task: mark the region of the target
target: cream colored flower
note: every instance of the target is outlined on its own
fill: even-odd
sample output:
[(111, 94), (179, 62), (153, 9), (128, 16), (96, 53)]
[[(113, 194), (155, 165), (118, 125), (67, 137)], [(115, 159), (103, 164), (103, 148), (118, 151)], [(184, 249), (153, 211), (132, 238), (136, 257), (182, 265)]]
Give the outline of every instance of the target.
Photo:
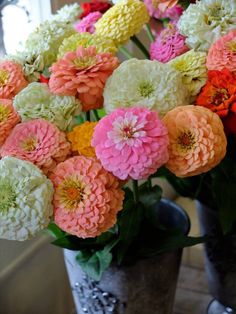
[(46, 228), (50, 221), (50, 218), (52, 214), (52, 209), (53, 187), (51, 181), (34, 165), (32, 163), (11, 157), (6, 157), (0, 160), (0, 238), (11, 240), (16, 240), (21, 241), (26, 240), (34, 236), (41, 230)]
[(116, 53), (117, 49), (117, 48), (112, 40), (106, 37), (101, 36), (96, 34), (84, 33), (77, 33), (65, 39), (64, 40), (59, 48), (58, 59), (64, 56), (65, 53), (70, 51), (75, 52), (79, 46), (83, 46), (81, 47), (87, 48), (91, 46), (95, 46), (98, 53), (105, 52)]
[(59, 46), (60, 46), (63, 40), (76, 32), (71, 24), (66, 21), (54, 19), (50, 21), (45, 21), (36, 28), (29, 36), (25, 44), (24, 53), (35, 56), (39, 55), (43, 58), (44, 66), (49, 66), (56, 61)]
[(109, 113), (120, 107), (143, 106), (156, 111), (162, 116), (175, 107), (188, 104), (188, 95), (187, 88), (183, 85), (181, 75), (176, 70), (172, 69), (169, 65), (160, 63), (156, 61), (131, 59), (124, 62), (115, 70), (106, 83), (104, 91), (104, 104), (105, 110)]
[(148, 22), (150, 18), (147, 9), (145, 5), (142, 1), (136, 0), (121, 0), (106, 12), (98, 21), (95, 25), (96, 33), (102, 36), (107, 36), (113, 40), (117, 46), (123, 44), (129, 40), (131, 36), (136, 35), (134, 34), (139, 33), (142, 28), (142, 26)]
[(199, 93), (201, 89), (205, 84), (207, 79), (206, 56), (207, 56), (205, 52), (202, 52), (191, 50), (171, 60), (168, 64), (176, 70), (179, 71), (182, 76), (184, 83), (188, 89), (191, 96), (195, 96)]
[(71, 96), (60, 96), (52, 94), (46, 84), (45, 84), (35, 82), (28, 85), (28, 87), (24, 89), (19, 93), (16, 96), (13, 103), (16, 110), (20, 115), (23, 122), (35, 119), (41, 118), (51, 122), (57, 126), (60, 130), (65, 131), (72, 121), (74, 113), (79, 114), (81, 111), (81, 104), (75, 97)]
[(236, 22), (236, 4), (235, 0), (202, 0), (190, 5), (180, 18), (178, 25), (181, 34), (187, 37), (186, 42), (190, 47), (203, 51), (207, 51), (210, 47), (212, 43), (230, 30), (235, 28)]

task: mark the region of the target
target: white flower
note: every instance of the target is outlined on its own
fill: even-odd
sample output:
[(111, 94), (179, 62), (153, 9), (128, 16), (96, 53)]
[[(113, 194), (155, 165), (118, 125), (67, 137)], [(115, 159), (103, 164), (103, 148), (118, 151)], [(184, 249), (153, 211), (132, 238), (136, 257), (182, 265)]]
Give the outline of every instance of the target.
[(57, 126), (60, 130), (65, 131), (72, 121), (73, 115), (81, 113), (81, 104), (75, 97), (71, 96), (60, 96), (52, 94), (46, 84), (45, 84), (35, 82), (28, 85), (28, 86), (15, 96), (13, 103), (16, 110), (21, 117), (23, 122), (35, 119), (41, 118), (51, 122)]
[(60, 10), (59, 9), (55, 15), (53, 15), (53, 19), (63, 21), (70, 22), (72, 23), (76, 21), (82, 10), (81, 10), (80, 6), (76, 3), (69, 5), (67, 5), (63, 6)]
[(212, 43), (230, 30), (235, 29), (236, 25), (236, 0), (202, 0), (195, 3), (197, 4), (190, 4), (190, 5), (180, 18), (178, 25), (181, 34), (187, 37), (186, 42), (191, 48), (198, 49), (202, 51), (207, 51), (210, 47)]
[(21, 241), (29, 239), (34, 236), (40, 231), (48, 226), (52, 212), (53, 187), (51, 181), (34, 165), (32, 163), (11, 157), (6, 157), (0, 160), (0, 238), (11, 240), (16, 240)]
[(177, 106), (188, 104), (188, 95), (187, 88), (182, 83), (182, 78), (180, 73), (170, 67), (169, 65), (160, 63), (156, 61), (131, 59), (124, 62), (115, 70), (106, 83), (104, 91), (104, 104), (105, 110), (109, 113), (119, 107), (144, 106), (158, 112), (160, 116), (164, 116), (167, 112)]

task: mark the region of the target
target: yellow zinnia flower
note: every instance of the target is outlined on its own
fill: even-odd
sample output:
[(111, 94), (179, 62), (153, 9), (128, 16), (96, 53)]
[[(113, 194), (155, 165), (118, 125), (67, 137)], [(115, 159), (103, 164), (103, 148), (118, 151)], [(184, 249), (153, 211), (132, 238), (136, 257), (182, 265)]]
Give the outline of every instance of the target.
[(59, 47), (58, 58), (59, 59), (67, 52), (76, 51), (76, 49), (80, 46), (87, 48), (91, 46), (95, 46), (96, 48), (98, 53), (105, 52), (109, 52), (115, 54), (117, 50), (117, 48), (112, 40), (109, 38), (95, 34), (86, 33), (86, 32), (84, 33), (78, 33), (71, 36), (67, 38), (63, 41), (61, 46)]
[(107, 36), (113, 40), (117, 46), (123, 44), (129, 40), (131, 36), (135, 35), (136, 33), (140, 32), (142, 26), (148, 22), (150, 18), (148, 12), (144, 3), (138, 0), (121, 0), (115, 5), (106, 12), (98, 21), (95, 25), (96, 30), (95, 33), (103, 36)]
[(86, 122), (73, 128), (73, 130), (66, 135), (71, 143), (72, 152), (73, 151), (77, 152), (81, 155), (88, 157), (95, 157), (95, 151), (93, 147), (91, 146), (91, 142), (95, 126), (96, 126), (97, 122)]

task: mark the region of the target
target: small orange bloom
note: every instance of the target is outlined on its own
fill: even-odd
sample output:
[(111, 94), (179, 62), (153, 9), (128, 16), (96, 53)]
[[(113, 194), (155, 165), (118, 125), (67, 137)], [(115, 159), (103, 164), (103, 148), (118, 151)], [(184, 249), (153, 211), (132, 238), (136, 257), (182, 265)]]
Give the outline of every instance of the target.
[(163, 12), (168, 9), (174, 7), (178, 2), (178, 0), (157, 0), (158, 6), (159, 9)]
[(88, 157), (94, 157), (96, 156), (94, 148), (91, 146), (91, 142), (95, 126), (96, 126), (97, 122), (86, 122), (73, 128), (73, 130), (66, 135), (71, 143), (72, 152), (73, 151), (77, 152), (81, 155)]
[(196, 101), (197, 105), (205, 107), (218, 114), (222, 118), (226, 117), (230, 112), (236, 113), (236, 76), (228, 70), (226, 69), (220, 71), (208, 71), (208, 80), (206, 84), (202, 89)]

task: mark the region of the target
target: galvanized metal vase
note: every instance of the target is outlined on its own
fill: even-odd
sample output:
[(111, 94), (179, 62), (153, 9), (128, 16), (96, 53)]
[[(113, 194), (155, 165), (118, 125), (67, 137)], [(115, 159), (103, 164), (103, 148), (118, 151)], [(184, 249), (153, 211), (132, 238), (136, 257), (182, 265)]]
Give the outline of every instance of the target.
[[(103, 275), (100, 281), (96, 282), (90, 279), (80, 268), (75, 259), (77, 252), (64, 250), (64, 255), (77, 313), (78, 314), (107, 314), (111, 313), (116, 314), (171, 314), (173, 310), (174, 299), (180, 265), (182, 250), (177, 251), (161, 255), (154, 258), (139, 260), (132, 266), (122, 266), (112, 265)], [(163, 224), (174, 227), (180, 227), (187, 234), (189, 230), (189, 221), (188, 217), (182, 208), (168, 200), (164, 199), (158, 206), (159, 218)]]
[(209, 288), (211, 294), (215, 300), (209, 305), (208, 312), (210, 314), (215, 314), (236, 313), (236, 241), (231, 237), (223, 237), (222, 230), (217, 214), (218, 213), (199, 202), (196, 202), (200, 225), (202, 235), (209, 235), (209, 240), (205, 246), (205, 268), (208, 280)]

